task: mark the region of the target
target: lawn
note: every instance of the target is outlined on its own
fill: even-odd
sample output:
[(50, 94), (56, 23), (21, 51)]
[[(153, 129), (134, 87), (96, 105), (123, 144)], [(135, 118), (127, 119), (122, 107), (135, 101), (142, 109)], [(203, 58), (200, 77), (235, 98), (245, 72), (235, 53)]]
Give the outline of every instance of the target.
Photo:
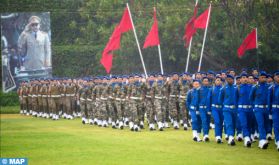
[(140, 164), (138, 165), (148, 164), (152, 165), (157, 164), (163, 165), (188, 164), (234, 164), (243, 164), (247, 165), (252, 164), (274, 164), (278, 165), (279, 161), (279, 152), (276, 151), (273, 140), (267, 150), (259, 150), (255, 142), (251, 148), (247, 148), (243, 147), (243, 143), (237, 142), (237, 145), (233, 147), (229, 146), (225, 143), (221, 144), (216, 144), (213, 140), (213, 131), (211, 131), (211, 142), (207, 143), (202, 142), (198, 143), (192, 141), (191, 131), (184, 131), (181, 129), (177, 131), (170, 128), (163, 132), (155, 131), (151, 132), (146, 129), (141, 132), (131, 132), (126, 128), (123, 130), (114, 130), (110, 128), (100, 128), (96, 126), (82, 125), (79, 119), (69, 121), (64, 119), (56, 121), (19, 115), (20, 114), (1, 114), (1, 157), (27, 157), (30, 164), (89, 164), (97, 165), (102, 164), (129, 165)]

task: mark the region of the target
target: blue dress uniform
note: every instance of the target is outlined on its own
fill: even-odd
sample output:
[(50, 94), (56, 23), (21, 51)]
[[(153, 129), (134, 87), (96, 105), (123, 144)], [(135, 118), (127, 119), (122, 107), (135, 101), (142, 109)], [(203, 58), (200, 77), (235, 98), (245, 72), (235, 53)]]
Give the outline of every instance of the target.
[(198, 90), (199, 98), (199, 109), (202, 127), (204, 137), (203, 140), (205, 141), (209, 141), (209, 136), (208, 138), (209, 130), (209, 126), (208, 115), (207, 115), (209, 112), (208, 102), (207, 98), (208, 94), (210, 88), (207, 86), (203, 86)]
[[(274, 85), (270, 86), (268, 92), (268, 101), (269, 109), (272, 114), (273, 123), (274, 129), (275, 138), (275, 142), (277, 146), (277, 150), (279, 151), (279, 84), (278, 82), (274, 82)], [(279, 79), (279, 71), (275, 73), (274, 76), (277, 76)]]
[[(236, 87), (232, 84), (226, 84), (220, 91), (219, 97), (218, 99), (221, 104), (222, 102), (223, 107), (223, 111), (225, 127), (226, 127), (226, 132), (229, 137), (228, 144), (233, 145), (235, 145), (234, 137), (235, 133), (237, 116), (236, 106), (237, 104), (235, 94), (236, 96)], [(229, 75), (227, 75), (227, 79), (229, 78), (233, 79), (233, 76)]]
[(222, 142), (221, 138), (222, 140), (223, 123), (224, 117), (223, 118), (222, 106), (218, 99), (219, 97), (220, 91), (222, 87), (222, 85), (218, 85), (220, 86), (214, 86), (209, 90), (207, 98), (208, 102), (209, 109), (212, 111), (212, 115), (214, 120), (215, 126), (215, 135), (217, 143), (221, 143)]
[[(254, 112), (258, 126), (259, 136), (260, 141), (259, 142), (259, 147), (263, 149), (265, 149), (268, 147), (268, 143), (266, 140), (267, 132), (269, 132), (271, 128), (270, 129), (269, 120), (268, 101), (268, 84), (265, 82), (259, 82), (259, 84), (253, 86), (249, 96), (250, 100), (250, 101), (254, 103)], [(260, 76), (265, 76), (266, 78), (266, 73), (262, 72), (261, 71)]]
[[(253, 112), (251, 101), (250, 102), (249, 96), (252, 86), (249, 84), (241, 84), (237, 89), (236, 95), (236, 99), (238, 104), (238, 115), (240, 122), (244, 138), (244, 146), (250, 147), (251, 145), (251, 140), (250, 140), (252, 124)], [(247, 77), (246, 74), (245, 76)], [(244, 76), (243, 74), (242, 76)]]
[(201, 118), (199, 114), (199, 108), (198, 110), (199, 102), (199, 93), (198, 89), (192, 88), (187, 94), (186, 105), (184, 106), (188, 107), (188, 108), (190, 112), (192, 122), (193, 138), (194, 141), (201, 141), (200, 137), (199, 139), (199, 134), (201, 131)]

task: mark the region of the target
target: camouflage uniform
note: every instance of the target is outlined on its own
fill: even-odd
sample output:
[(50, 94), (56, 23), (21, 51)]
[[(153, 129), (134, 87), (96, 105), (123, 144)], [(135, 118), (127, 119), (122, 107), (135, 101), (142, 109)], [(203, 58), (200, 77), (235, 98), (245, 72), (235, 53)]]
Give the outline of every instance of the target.
[(57, 120), (59, 119), (59, 115), (60, 101), (61, 96), (60, 91), (60, 86), (57, 84), (51, 84), (49, 89), (51, 101), (50, 108), (51, 106), (52, 118), (53, 120)]
[(130, 123), (129, 124), (131, 130), (133, 130), (138, 131), (139, 129), (140, 115), (143, 112), (140, 112), (142, 109), (141, 105), (142, 106), (141, 102), (142, 98), (141, 87), (142, 87), (140, 83), (138, 82), (134, 82), (136, 83), (131, 83), (129, 87), (129, 102), (130, 106), (129, 115), (128, 115)]
[(164, 91), (165, 85), (163, 81), (161, 80), (159, 81), (158, 81), (153, 84), (153, 88), (155, 97), (153, 98), (155, 98), (154, 102), (155, 110), (155, 114), (157, 118), (158, 127), (161, 132), (163, 130), (164, 116), (163, 101), (165, 101), (166, 97), (165, 98)]
[(80, 106), (81, 112), (82, 122), (83, 124), (87, 124), (88, 122), (88, 113), (87, 109), (86, 105), (87, 106), (86, 102), (87, 98), (87, 94), (88, 86), (84, 86), (80, 88), (79, 91), (79, 96)]
[(22, 104), (23, 108), (22, 106), (23, 110), (23, 113), (26, 114), (27, 113), (28, 105), (28, 89), (27, 85), (24, 85), (21, 90), (22, 90)]
[(177, 129), (179, 128), (179, 126), (177, 122), (178, 120), (179, 101), (178, 99), (179, 97), (179, 85), (177, 80), (174, 80), (170, 82), (169, 87), (169, 107), (170, 115), (172, 119), (174, 124), (174, 128)]
[(186, 98), (186, 94), (187, 94), (190, 88), (189, 89), (189, 85), (186, 80), (181, 80), (179, 83), (180, 92), (179, 99), (179, 112), (180, 124), (183, 124), (184, 130), (187, 130), (188, 126), (187, 125), (188, 121), (189, 111), (187, 107), (185, 105)]
[(34, 86), (33, 84), (31, 88), (32, 94), (32, 111), (33, 109), (32, 114), (33, 116), (37, 116), (38, 112), (39, 114), (38, 107), (38, 85), (34, 84)]
[(41, 88), (40, 87), (40, 92), (42, 96), (42, 110), (44, 114), (45, 117), (48, 118), (49, 118), (49, 114), (48, 101), (48, 88), (47, 84), (43, 84)]
[(37, 91), (38, 105), (38, 112), (39, 114), (38, 115), (39, 117), (43, 117), (43, 106), (42, 99), (42, 95), (40, 90), (42, 86), (41, 82), (40, 84), (36, 85), (38, 86)]
[(108, 125), (108, 121), (109, 115), (108, 104), (107, 100), (108, 102), (108, 85), (105, 83), (103, 83), (101, 87), (101, 91), (100, 106), (99, 111), (100, 109), (100, 119), (102, 122), (102, 126), (107, 127)]
[(66, 117), (69, 119), (73, 119), (73, 112), (75, 104), (74, 105), (75, 101), (76, 88), (75, 84), (71, 83), (69, 84), (68, 84), (64, 86), (65, 96), (65, 102), (66, 108), (65, 106), (65, 111), (68, 116)]
[(152, 87), (153, 83), (154, 82), (147, 81), (144, 87), (144, 89), (146, 96), (145, 94), (146, 107), (146, 111), (147, 119), (149, 123), (149, 126), (150, 130), (154, 130), (155, 117), (154, 108), (155, 110), (154, 103), (154, 91)]

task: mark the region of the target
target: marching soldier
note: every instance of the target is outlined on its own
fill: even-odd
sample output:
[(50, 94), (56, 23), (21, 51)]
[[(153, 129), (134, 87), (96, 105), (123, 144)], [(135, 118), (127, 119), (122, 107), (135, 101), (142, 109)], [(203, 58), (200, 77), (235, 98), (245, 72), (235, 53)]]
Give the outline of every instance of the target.
[(169, 85), (169, 105), (170, 115), (173, 121), (173, 125), (174, 129), (179, 129), (178, 118), (178, 114), (179, 106), (178, 108), (179, 103), (179, 99), (178, 101), (179, 95), (179, 89), (178, 78), (178, 74), (176, 73), (174, 73), (168, 85)]
[(58, 83), (58, 82), (55, 78), (50, 84), (49, 88), (48, 92), (49, 90), (49, 96), (51, 100), (50, 103), (51, 111), (52, 115), (52, 119), (54, 120), (58, 120), (59, 118), (59, 112), (61, 99), (60, 86)]

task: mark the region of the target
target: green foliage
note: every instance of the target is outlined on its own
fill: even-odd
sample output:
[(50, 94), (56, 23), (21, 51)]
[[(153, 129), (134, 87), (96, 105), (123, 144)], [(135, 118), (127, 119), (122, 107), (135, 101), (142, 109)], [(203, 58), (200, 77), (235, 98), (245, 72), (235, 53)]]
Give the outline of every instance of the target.
[(0, 106), (1, 108), (5, 106), (10, 106), (19, 105), (19, 100), (18, 96), (16, 92), (3, 93), (1, 88), (0, 91), (1, 89), (0, 94)]
[[(186, 22), (190, 19), (193, 14), (194, 1), (184, 0), (169, 1), (171, 0), (157, 1), (144, 0), (138, 1), (130, 0), (124, 1), (116, 0), (112, 1), (102, 0), (62, 0), (58, 1), (42, 0), (31, 1), (21, 0), (3, 0), (0, 5), (0, 12), (41, 11), (51, 11), (51, 17), (52, 40), (53, 58), (53, 73), (57, 76), (78, 76), (106, 74), (104, 69), (100, 64), (100, 60), (102, 52), (112, 33), (114, 28), (121, 18), (122, 14), (127, 2), (129, 3), (133, 19), (141, 47), (142, 47), (146, 36), (152, 24), (153, 5), (157, 8), (157, 16), (159, 23), (159, 34), (161, 42), (162, 58), (165, 72), (183, 72), (185, 68), (187, 50), (182, 39)], [(212, 3), (212, 10), (205, 47), (202, 70), (212, 69), (217, 70), (233, 67), (239, 70), (244, 67), (250, 68), (257, 67), (257, 53), (259, 58), (259, 63), (260, 69), (271, 71), (278, 69), (279, 57), (279, 33), (278, 29), (279, 25), (279, 2), (274, 0), (267, 1), (263, 0), (252, 0), (248, 1), (230, 0), (214, 0)], [(121, 49), (113, 52), (115, 57), (113, 63), (112, 74), (127, 74), (137, 72), (143, 72), (139, 55), (133, 32), (129, 32), (124, 34), (121, 40)], [(249, 51), (241, 60), (237, 56), (237, 49), (247, 34), (256, 26), (258, 29), (258, 35), (259, 47), (258, 51)], [(193, 39), (190, 66), (190, 71), (195, 72), (198, 65), (204, 32), (204, 30), (198, 30)], [(158, 47), (153, 47), (142, 50), (148, 73), (160, 71), (158, 52)], [(210, 1), (199, 1), (199, 15), (207, 8)]]

